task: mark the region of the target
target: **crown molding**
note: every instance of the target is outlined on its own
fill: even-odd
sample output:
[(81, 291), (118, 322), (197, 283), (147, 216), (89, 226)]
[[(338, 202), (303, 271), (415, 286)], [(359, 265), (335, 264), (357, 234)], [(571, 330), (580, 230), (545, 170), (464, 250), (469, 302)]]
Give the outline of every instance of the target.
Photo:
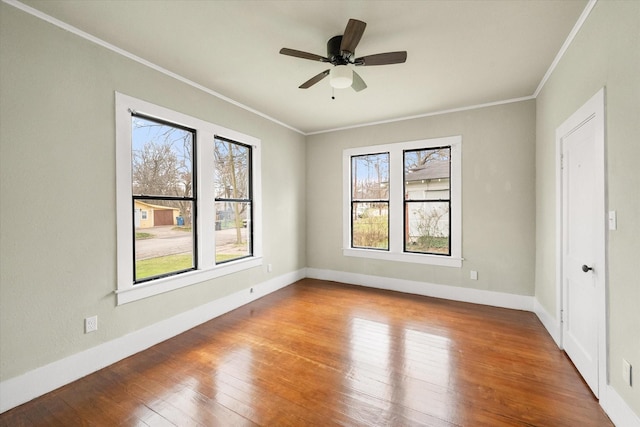
[(3, 2), (31, 15), (96, 44), (150, 68), (163, 74), (195, 88), (231, 104), (259, 116), (279, 125), (304, 135), (304, 132), (261, 112), (221, 94), (213, 90), (153, 63), (132, 53), (120, 48), (64, 22), (20, 2), (16, 0), (2, 0)]
[(582, 27), (598, 0), (589, 0), (588, 3), (575, 24), (553, 61), (549, 68), (543, 77), (533, 95), (533, 98), (537, 98), (539, 94), (562, 58), (573, 41), (575, 37)]
[(211, 89), (166, 69), (132, 53), (120, 48), (64, 22), (44, 13), (17, 0), (1, 0), (5, 3), (58, 27), (141, 64), (231, 104), (300, 134), (304, 136), (308, 136), (345, 130), (391, 123), (464, 111), (536, 99), (579, 31), (582, 27), (598, 0), (590, 0), (548, 69), (533, 94), (528, 96), (438, 111), (386, 120), (365, 123), (311, 132), (305, 132), (266, 114), (223, 95)]

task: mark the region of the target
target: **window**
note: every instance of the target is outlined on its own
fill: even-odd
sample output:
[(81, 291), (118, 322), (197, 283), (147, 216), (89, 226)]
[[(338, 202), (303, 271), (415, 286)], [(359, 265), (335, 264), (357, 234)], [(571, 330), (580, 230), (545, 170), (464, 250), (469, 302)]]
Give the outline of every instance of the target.
[(461, 136), (347, 149), (343, 154), (344, 198), (343, 217), (344, 255), (398, 261), (457, 267), (462, 265), (461, 242)]
[(403, 154), (404, 170), (404, 235), (404, 252), (450, 255), (450, 175), (451, 147), (440, 147), (439, 148), (406, 150)]
[(252, 231), (253, 225), (251, 219), (252, 196), (251, 181), (251, 147), (229, 140), (218, 137), (215, 141), (215, 183), (216, 195), (215, 199), (216, 215), (216, 250), (215, 261), (220, 263), (252, 255)]
[[(144, 116), (134, 112), (131, 116), (131, 155), (132, 205), (135, 211), (137, 206), (145, 205), (153, 211), (153, 222), (148, 216), (148, 210), (143, 209), (140, 222), (135, 221), (135, 213), (133, 226), (135, 235), (133, 242), (134, 263), (133, 282), (140, 283), (196, 268), (195, 250), (196, 244), (196, 226), (191, 222), (195, 212), (196, 200), (195, 196), (194, 167), (195, 130)], [(187, 221), (177, 228), (177, 218), (183, 218)]]
[(258, 139), (161, 107), (116, 93), (116, 132), (118, 305), (261, 265), (260, 143)]
[(352, 246), (358, 248), (380, 249), (388, 250), (389, 195), (388, 187), (389, 179), (389, 153), (384, 153), (354, 156), (351, 159), (351, 180), (352, 184), (351, 215)]

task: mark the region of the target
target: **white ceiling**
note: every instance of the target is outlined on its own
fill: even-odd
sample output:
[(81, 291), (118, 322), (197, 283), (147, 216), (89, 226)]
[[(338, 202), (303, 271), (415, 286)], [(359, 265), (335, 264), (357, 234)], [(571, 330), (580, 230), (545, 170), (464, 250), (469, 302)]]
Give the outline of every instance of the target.
[[(588, 0), (467, 0), (391, 1), (190, 1), (22, 0), (29, 6), (287, 125), (304, 133), (310, 133), (532, 96), (585, 8)], [(328, 78), (307, 90), (297, 89), (300, 84), (327, 68), (327, 64), (280, 55), (279, 48), (286, 47), (326, 56), (326, 40), (342, 33), (349, 17), (365, 21), (368, 25), (356, 51), (357, 56), (401, 50), (408, 51), (407, 63), (356, 68), (369, 87), (358, 94), (350, 88), (335, 91), (336, 100), (332, 100)]]

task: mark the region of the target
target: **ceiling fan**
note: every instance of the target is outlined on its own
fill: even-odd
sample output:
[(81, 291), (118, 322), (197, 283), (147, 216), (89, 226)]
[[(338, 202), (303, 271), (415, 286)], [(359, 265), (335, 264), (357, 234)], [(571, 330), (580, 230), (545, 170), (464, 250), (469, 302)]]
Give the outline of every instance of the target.
[(330, 85), (334, 88), (345, 88), (350, 86), (358, 92), (368, 87), (363, 80), (349, 65), (364, 66), (382, 65), (404, 63), (407, 57), (407, 51), (390, 52), (359, 57), (355, 58), (355, 50), (366, 28), (366, 23), (355, 19), (349, 19), (343, 35), (333, 36), (327, 43), (327, 57), (288, 48), (282, 48), (279, 53), (285, 55), (332, 64), (335, 67), (325, 70), (298, 86), (302, 89), (307, 89), (330, 75)]

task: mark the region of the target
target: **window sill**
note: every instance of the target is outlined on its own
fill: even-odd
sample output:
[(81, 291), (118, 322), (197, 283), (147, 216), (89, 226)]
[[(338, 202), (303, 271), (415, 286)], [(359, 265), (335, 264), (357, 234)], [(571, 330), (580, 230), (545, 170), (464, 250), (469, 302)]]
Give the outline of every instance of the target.
[(385, 251), (362, 249), (357, 249), (349, 248), (347, 249), (343, 249), (343, 255), (347, 256), (383, 260), (432, 265), (458, 268), (462, 267), (463, 258), (459, 257), (443, 256), (423, 254), (403, 253), (398, 253)]
[(262, 265), (262, 257), (252, 257), (226, 263), (204, 270), (196, 270), (180, 274), (175, 276), (167, 277), (136, 285), (130, 284), (128, 288), (119, 289), (115, 292), (117, 296), (117, 305), (121, 305), (149, 297), (213, 279)]

